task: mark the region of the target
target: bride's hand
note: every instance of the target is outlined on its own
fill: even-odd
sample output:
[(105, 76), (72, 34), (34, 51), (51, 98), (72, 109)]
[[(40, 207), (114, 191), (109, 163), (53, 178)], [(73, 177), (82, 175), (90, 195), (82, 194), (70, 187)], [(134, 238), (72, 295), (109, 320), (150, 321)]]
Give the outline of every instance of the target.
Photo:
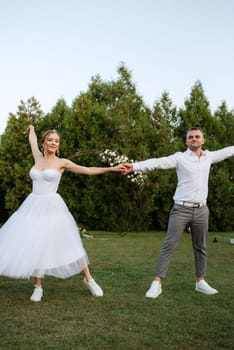
[(28, 135), (32, 129), (33, 130), (34, 130), (34, 126), (33, 125), (29, 125), (25, 131), (23, 133), (24, 135)]
[(116, 166), (112, 167), (112, 171), (121, 172), (123, 172), (125, 168), (123, 164), (119, 163), (121, 164), (119, 164)]

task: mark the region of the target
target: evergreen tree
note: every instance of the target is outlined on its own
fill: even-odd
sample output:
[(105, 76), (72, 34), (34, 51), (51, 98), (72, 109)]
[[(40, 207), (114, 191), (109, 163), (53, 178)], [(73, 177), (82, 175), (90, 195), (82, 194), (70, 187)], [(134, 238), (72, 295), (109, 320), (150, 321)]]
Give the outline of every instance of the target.
[(10, 114), (5, 131), (1, 138), (0, 155), (0, 170), (1, 184), (4, 194), (4, 205), (9, 214), (16, 210), (19, 205), (30, 191), (31, 186), (31, 182), (29, 178), (28, 173), (33, 161), (30, 149), (26, 135), (24, 133), (29, 124), (33, 123), (35, 124), (43, 119), (43, 115), (39, 102), (33, 97), (25, 101), (21, 101), (16, 114)]
[(185, 109), (181, 108), (178, 112), (178, 116), (179, 124), (177, 128), (177, 133), (181, 140), (185, 140), (187, 131), (190, 127), (197, 126), (201, 127), (205, 135), (206, 139), (206, 147), (211, 149), (216, 147), (216, 136), (220, 125), (217, 121), (212, 115), (207, 97), (205, 95), (201, 82), (197, 81), (194, 85), (191, 90), (190, 96), (185, 101)]
[(51, 112), (45, 115), (43, 119), (40, 124), (42, 124), (40, 126), (44, 131), (50, 129), (54, 129), (59, 131), (59, 133), (62, 133), (64, 128), (64, 120), (66, 117), (66, 115), (70, 113), (70, 109), (67, 105), (65, 100), (61, 98), (57, 102), (55, 106), (53, 107)]
[[(184, 147), (178, 138), (175, 133), (175, 128), (178, 124), (176, 107), (174, 106), (167, 92), (163, 92), (161, 98), (153, 105), (152, 119), (154, 127), (151, 133), (149, 142), (150, 144), (151, 154), (150, 158), (155, 158), (167, 156), (174, 153)], [(152, 188), (151, 192), (154, 200), (153, 210), (151, 214), (152, 218), (151, 228), (156, 229), (165, 229), (167, 224), (168, 213), (172, 204), (172, 198), (176, 187), (177, 181), (175, 169), (169, 170), (158, 170), (152, 171), (149, 175), (150, 183)]]
[[(121, 66), (118, 71), (119, 77), (118, 81), (103, 82), (99, 76), (92, 78), (87, 93), (83, 93), (74, 100), (70, 114), (64, 119), (65, 134), (70, 136), (66, 141), (66, 148), (73, 157), (72, 159), (82, 165), (91, 166), (108, 166), (109, 164), (101, 162), (100, 153), (108, 149), (127, 156), (131, 159), (144, 158), (148, 156), (148, 146), (147, 141), (148, 131), (152, 124), (150, 117), (150, 111), (144, 104), (141, 97), (137, 95), (135, 87), (131, 80), (131, 76), (125, 67)], [(70, 207), (79, 222), (92, 228), (126, 231), (130, 229), (140, 229), (148, 226), (148, 214), (151, 197), (147, 197), (147, 192), (140, 192), (134, 183), (119, 174), (109, 174), (98, 177), (87, 177), (68, 174), (63, 180), (63, 193), (67, 198)]]
[[(234, 200), (234, 161), (233, 157), (222, 162), (212, 165), (209, 186), (210, 190), (209, 191), (210, 221), (210, 229), (214, 231), (234, 231), (234, 208), (233, 204)], [(234, 111), (229, 112), (224, 101), (217, 110), (214, 115), (219, 125), (219, 127), (216, 132), (216, 143), (217, 149), (232, 145), (233, 144), (234, 126)]]

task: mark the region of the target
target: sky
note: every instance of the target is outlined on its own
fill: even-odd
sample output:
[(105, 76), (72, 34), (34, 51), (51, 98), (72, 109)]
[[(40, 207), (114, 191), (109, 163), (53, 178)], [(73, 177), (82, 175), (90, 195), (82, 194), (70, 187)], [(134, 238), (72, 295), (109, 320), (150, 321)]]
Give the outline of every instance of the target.
[(234, 107), (234, 0), (228, 0), (68, 0), (0, 0), (0, 134), (4, 131), (10, 111), (16, 113), (21, 100), (25, 101), (33, 96), (38, 100), (44, 113), (50, 112), (60, 98), (64, 98), (69, 107), (80, 93), (88, 90), (88, 86), (93, 76), (100, 75), (102, 80), (109, 81), (118, 78), (117, 70), (122, 61), (130, 71), (138, 93), (150, 108), (159, 99), (163, 92), (167, 91), (174, 105), (183, 108), (185, 99), (189, 97), (192, 88), (197, 80), (201, 82), (212, 111), (216, 110), (224, 100), (231, 111)]

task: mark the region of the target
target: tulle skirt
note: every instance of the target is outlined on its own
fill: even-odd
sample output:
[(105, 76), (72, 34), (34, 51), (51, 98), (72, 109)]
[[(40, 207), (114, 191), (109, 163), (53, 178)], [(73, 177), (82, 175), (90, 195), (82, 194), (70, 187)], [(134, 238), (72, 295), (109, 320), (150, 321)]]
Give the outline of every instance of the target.
[(0, 275), (16, 278), (44, 277), (46, 275), (54, 276), (60, 278), (66, 278), (78, 273), (88, 266), (88, 257), (82, 243), (78, 228), (74, 219), (61, 196), (57, 193), (42, 195), (31, 193), (25, 200), (19, 208), (0, 229)]

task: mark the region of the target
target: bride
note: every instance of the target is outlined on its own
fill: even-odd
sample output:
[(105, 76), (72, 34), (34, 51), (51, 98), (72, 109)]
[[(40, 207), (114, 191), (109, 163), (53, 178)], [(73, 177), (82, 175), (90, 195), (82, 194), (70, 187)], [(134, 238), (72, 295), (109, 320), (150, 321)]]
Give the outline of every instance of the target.
[(59, 149), (60, 137), (56, 130), (49, 130), (44, 133), (42, 140), (43, 154), (39, 149), (36, 134), (33, 125), (30, 125), (27, 130), (30, 145), (35, 163), (29, 173), (32, 180), (32, 191), (13, 215), (7, 221), (0, 230), (0, 275), (16, 278), (34, 278), (34, 291), (29, 300), (40, 302), (43, 296), (42, 278), (46, 275), (62, 278), (66, 278), (81, 272), (84, 272), (84, 283), (93, 295), (99, 297), (103, 296), (103, 291), (93, 278), (88, 267), (89, 261), (85, 250), (75, 221), (64, 201), (57, 191), (62, 174), (66, 170), (79, 174), (88, 175), (94, 175), (103, 174), (109, 172), (122, 172), (125, 168), (120, 164), (114, 167), (85, 167), (77, 164), (67, 159), (60, 158), (56, 155)]

